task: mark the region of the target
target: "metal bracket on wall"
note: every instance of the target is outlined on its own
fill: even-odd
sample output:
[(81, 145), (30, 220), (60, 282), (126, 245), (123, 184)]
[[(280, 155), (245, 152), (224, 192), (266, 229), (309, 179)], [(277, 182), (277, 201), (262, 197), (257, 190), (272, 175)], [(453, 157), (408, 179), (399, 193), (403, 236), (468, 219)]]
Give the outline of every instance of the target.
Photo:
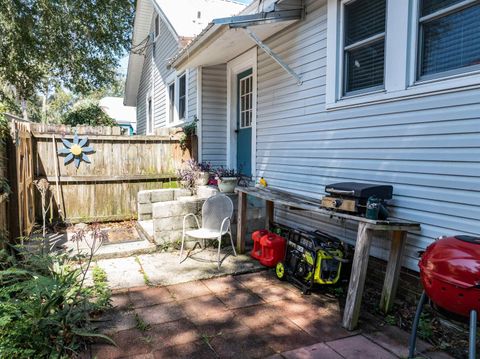
[(242, 28), (251, 39), (274, 60), (289, 74), (296, 79), (297, 85), (302, 85), (303, 81), (299, 75), (293, 71), (293, 69), (287, 64), (275, 53), (265, 44), (261, 41), (253, 31), (246, 27)]

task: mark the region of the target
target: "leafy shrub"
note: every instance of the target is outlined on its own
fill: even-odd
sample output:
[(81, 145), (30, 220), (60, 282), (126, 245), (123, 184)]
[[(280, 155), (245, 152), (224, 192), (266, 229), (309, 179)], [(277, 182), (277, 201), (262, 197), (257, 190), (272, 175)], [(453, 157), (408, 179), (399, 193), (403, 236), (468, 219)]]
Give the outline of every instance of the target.
[(67, 125), (74, 126), (80, 125), (101, 126), (116, 126), (115, 121), (102, 110), (97, 101), (84, 101), (78, 104), (77, 104), (69, 111), (65, 115), (62, 119), (62, 123)]
[(0, 358), (7, 358), (63, 358), (71, 356), (83, 347), (88, 338), (100, 337), (106, 340), (111, 339), (96, 333), (90, 319), (90, 313), (103, 310), (109, 301), (102, 295), (107, 292), (84, 286), (85, 273), (79, 265), (78, 258), (69, 258), (67, 254), (41, 254), (23, 253), (21, 259), (10, 256), (4, 251), (0, 251), (1, 264), (0, 269)]

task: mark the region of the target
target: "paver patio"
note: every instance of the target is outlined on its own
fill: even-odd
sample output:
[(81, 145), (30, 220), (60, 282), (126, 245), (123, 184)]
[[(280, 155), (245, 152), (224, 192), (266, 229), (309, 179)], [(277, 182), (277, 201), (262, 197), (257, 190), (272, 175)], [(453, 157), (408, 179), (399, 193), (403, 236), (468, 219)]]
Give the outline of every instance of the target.
[[(347, 331), (341, 327), (341, 309), (336, 298), (321, 294), (303, 296), (299, 290), (290, 284), (278, 281), (270, 270), (261, 272), (216, 278), (154, 288), (142, 287), (116, 292), (113, 296), (114, 309), (104, 319), (102, 331), (110, 335), (118, 345), (94, 344), (82, 357), (89, 358), (271, 358), (323, 358), (327, 359), (354, 358), (403, 358), (407, 356), (408, 333), (395, 327), (385, 326), (380, 320), (370, 318), (362, 320), (360, 330), (353, 332)], [(417, 348), (430, 358), (449, 358), (444, 353), (428, 352), (431, 348), (421, 341)]]

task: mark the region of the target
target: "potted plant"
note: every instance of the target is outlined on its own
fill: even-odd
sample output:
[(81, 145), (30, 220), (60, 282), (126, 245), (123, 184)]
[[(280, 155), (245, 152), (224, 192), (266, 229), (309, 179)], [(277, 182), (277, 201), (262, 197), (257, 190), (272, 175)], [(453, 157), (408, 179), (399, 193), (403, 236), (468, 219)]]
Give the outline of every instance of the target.
[(193, 159), (189, 159), (185, 164), (183, 168), (182, 168), (177, 171), (177, 175), (180, 181), (182, 187), (190, 190), (194, 195), (197, 187), (197, 181), (199, 177), (200, 169), (199, 164)]
[(203, 162), (199, 164), (198, 165), (198, 169), (199, 173), (198, 174), (197, 185), (201, 186), (203, 185), (207, 185), (209, 182), (210, 176), (210, 172), (212, 169), (211, 163), (207, 162)]
[(239, 176), (235, 170), (222, 167), (219, 167), (215, 172), (215, 177), (217, 181), (218, 189), (219, 187), (220, 192), (229, 193), (233, 193), (237, 184)]

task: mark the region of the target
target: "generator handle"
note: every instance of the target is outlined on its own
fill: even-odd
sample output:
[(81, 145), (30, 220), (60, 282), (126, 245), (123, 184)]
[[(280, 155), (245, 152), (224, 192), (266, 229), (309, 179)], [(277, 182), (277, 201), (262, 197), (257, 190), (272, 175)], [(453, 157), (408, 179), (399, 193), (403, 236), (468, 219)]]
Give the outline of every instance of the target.
[(333, 194), (348, 195), (352, 196), (356, 193), (355, 192), (354, 190), (341, 190), (333, 188), (326, 188), (325, 192)]

